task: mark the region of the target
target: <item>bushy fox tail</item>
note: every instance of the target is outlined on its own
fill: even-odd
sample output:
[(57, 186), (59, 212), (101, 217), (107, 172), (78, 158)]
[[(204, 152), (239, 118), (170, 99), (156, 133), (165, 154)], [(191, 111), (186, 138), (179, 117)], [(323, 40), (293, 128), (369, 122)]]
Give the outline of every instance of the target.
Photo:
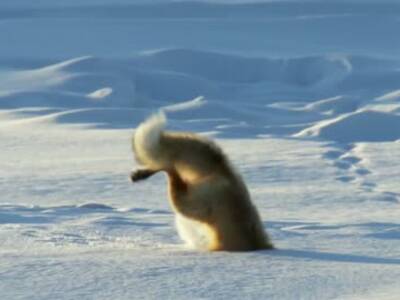
[(161, 143), (161, 139), (164, 129), (166, 125), (167, 121), (166, 117), (164, 113), (160, 111), (149, 118), (139, 125), (134, 134), (132, 142), (132, 148), (138, 162), (150, 168), (155, 169), (162, 169), (164, 164), (164, 160), (165, 160)]
[(199, 178), (223, 170), (227, 172), (231, 172), (230, 164), (220, 148), (212, 141), (198, 135), (187, 132), (181, 132), (167, 131), (164, 129), (166, 125), (166, 117), (163, 112), (158, 112), (139, 125), (134, 134), (132, 144), (134, 154), (138, 163), (150, 171), (165, 171), (169, 172), (173, 171), (183, 178), (190, 181), (195, 178)]

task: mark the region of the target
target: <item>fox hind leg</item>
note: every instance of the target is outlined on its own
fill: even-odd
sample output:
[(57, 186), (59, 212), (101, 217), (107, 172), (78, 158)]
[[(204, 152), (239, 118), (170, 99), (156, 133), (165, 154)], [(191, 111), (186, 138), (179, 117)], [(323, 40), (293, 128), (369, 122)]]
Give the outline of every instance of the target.
[(203, 222), (209, 219), (211, 210), (206, 199), (197, 199), (192, 197), (193, 191), (189, 191), (190, 189), (189, 184), (184, 181), (175, 170), (170, 170), (167, 172), (169, 180), (169, 186), (170, 200), (172, 205), (177, 212), (188, 218)]
[(159, 170), (143, 169), (138, 169), (136, 170), (131, 172), (130, 177), (131, 181), (134, 182), (144, 180), (152, 176), (158, 172), (159, 172)]

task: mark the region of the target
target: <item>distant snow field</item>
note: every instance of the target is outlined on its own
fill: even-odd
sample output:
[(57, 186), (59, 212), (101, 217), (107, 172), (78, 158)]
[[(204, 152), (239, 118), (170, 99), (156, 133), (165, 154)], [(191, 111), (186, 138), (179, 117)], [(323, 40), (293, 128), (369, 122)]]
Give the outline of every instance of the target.
[[(0, 299), (208, 299), (398, 299), (400, 272), (400, 41), (398, 37), (400, 3), (395, 1), (328, 1), (261, 1), (208, 1), (192, 2), (160, 1), (140, 2), (96, 0), (19, 2), (6, 0), (0, 4), (0, 155)], [(165, 175), (160, 174), (137, 184), (129, 182), (129, 172), (136, 167), (130, 148), (130, 140), (136, 126), (158, 108), (167, 111), (170, 129), (198, 132), (216, 139), (244, 178), (277, 250), (242, 253), (212, 253), (190, 250), (181, 243), (174, 227), (174, 217), (167, 200)]]

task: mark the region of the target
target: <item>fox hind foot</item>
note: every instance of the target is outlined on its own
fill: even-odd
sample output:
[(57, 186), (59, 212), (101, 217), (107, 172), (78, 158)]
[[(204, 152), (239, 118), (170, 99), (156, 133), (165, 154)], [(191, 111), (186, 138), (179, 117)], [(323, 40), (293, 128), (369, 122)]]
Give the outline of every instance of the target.
[(131, 171), (130, 178), (132, 182), (135, 182), (140, 181), (148, 178), (158, 172), (158, 170), (143, 169), (139, 169), (132, 172)]

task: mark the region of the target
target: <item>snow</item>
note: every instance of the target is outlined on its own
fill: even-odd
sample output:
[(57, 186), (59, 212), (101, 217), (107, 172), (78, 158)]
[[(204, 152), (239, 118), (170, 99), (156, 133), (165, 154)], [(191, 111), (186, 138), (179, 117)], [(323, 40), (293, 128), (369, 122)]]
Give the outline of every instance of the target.
[[(395, 141), (400, 139), (400, 115), (377, 111), (371, 110), (363, 110), (348, 114), (344, 114), (332, 120), (321, 122), (313, 127), (305, 130), (296, 135), (297, 137), (310, 136), (316, 136), (343, 143), (368, 142), (376, 142)], [(369, 124), (373, 124), (373, 126), (369, 126)]]
[[(196, 2), (104, 0), (55, 1), (7, 1), (0, 2), (0, 156), (0, 290), (2, 299), (297, 299), (397, 299), (400, 270), (399, 178), (400, 132), (400, 43), (398, 37), (400, 3), (396, 1), (200, 1)], [(193, 131), (215, 138), (244, 177), (276, 250), (244, 253), (212, 253), (187, 249), (179, 239), (167, 198), (165, 177), (162, 173), (134, 185), (129, 180), (130, 171), (137, 167), (131, 152), (131, 139), (134, 127), (160, 109), (168, 115), (168, 129)]]

